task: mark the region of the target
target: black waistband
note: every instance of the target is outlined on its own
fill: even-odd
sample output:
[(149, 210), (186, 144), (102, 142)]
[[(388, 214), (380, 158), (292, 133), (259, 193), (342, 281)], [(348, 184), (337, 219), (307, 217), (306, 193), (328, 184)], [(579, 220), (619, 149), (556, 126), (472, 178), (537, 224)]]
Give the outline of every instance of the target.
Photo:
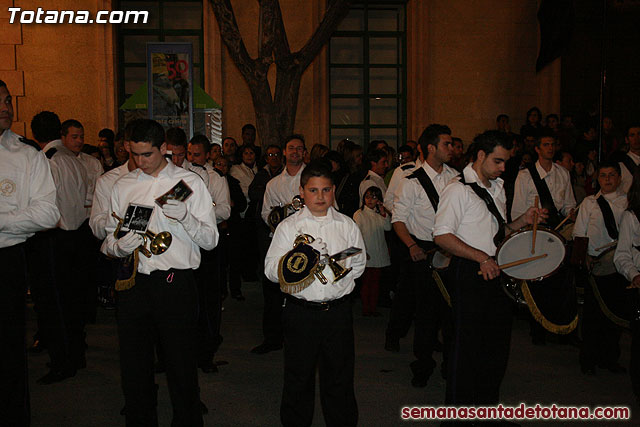
[(25, 242), (21, 242), (23, 243), (16, 244), (11, 246), (0, 248), (0, 257), (23, 250), (24, 246), (25, 246)]
[(138, 272), (137, 275), (145, 276), (151, 278), (164, 277), (172, 273), (177, 274), (182, 274), (190, 272), (194, 272), (193, 271), (192, 269), (176, 269), (170, 268), (172, 269), (164, 270), (157, 270), (153, 271), (149, 274)]
[(305, 308), (316, 311), (327, 311), (332, 308), (336, 307), (347, 301), (351, 300), (351, 293), (337, 299), (332, 300), (323, 302), (315, 302), (303, 300), (295, 297), (285, 293), (285, 299), (290, 302), (296, 305), (299, 305)]
[(432, 241), (423, 240), (419, 239), (413, 235), (411, 233), (411, 238), (415, 241), (417, 245), (421, 247), (422, 249), (427, 251), (432, 249), (436, 246), (434, 242)]

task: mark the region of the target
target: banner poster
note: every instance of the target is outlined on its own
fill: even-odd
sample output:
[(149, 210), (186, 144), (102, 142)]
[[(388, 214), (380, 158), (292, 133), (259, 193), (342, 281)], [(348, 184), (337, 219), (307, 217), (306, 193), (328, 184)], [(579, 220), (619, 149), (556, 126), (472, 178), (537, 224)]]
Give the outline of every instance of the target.
[(193, 136), (193, 96), (192, 43), (147, 43), (148, 102), (149, 118), (157, 121), (166, 129), (173, 127), (183, 128), (189, 139)]

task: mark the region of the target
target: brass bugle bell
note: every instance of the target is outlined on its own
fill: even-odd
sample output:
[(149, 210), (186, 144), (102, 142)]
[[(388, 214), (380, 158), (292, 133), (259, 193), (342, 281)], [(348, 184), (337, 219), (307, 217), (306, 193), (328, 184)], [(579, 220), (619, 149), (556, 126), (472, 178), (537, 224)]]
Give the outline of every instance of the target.
[[(155, 233), (149, 230), (148, 229), (145, 233), (140, 235), (143, 237), (143, 244), (138, 248), (141, 253), (149, 259), (152, 255), (159, 255), (165, 252), (171, 244), (172, 240), (172, 236), (170, 232), (166, 231)], [(124, 222), (124, 219), (119, 217), (115, 212), (112, 212), (112, 216), (118, 220), (118, 224), (114, 232), (114, 237), (119, 238), (121, 237), (121, 228)], [(149, 240), (149, 249), (145, 246)]]
[(293, 196), (292, 202), (283, 206), (274, 206), (268, 216), (267, 221), (271, 229), (271, 231), (275, 231), (275, 229), (279, 223), (290, 215), (300, 210), (304, 205), (304, 200), (299, 195)]
[(327, 264), (332, 271), (334, 276), (334, 282), (338, 281), (347, 275), (353, 268), (345, 268), (338, 263), (333, 257), (329, 256), (328, 255)]

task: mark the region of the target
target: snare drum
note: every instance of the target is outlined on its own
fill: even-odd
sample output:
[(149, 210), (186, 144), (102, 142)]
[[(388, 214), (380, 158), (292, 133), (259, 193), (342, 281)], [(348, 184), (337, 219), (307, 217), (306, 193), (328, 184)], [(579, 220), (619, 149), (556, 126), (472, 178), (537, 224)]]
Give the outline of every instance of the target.
[(595, 276), (605, 276), (613, 274), (617, 272), (613, 259), (615, 254), (616, 246), (609, 248), (605, 250), (596, 257), (591, 257), (592, 263), (591, 273)]
[(518, 280), (541, 280), (550, 277), (560, 269), (564, 262), (566, 254), (566, 240), (557, 232), (541, 226), (537, 228), (535, 252), (531, 253), (533, 233), (532, 227), (528, 226), (512, 233), (501, 243), (496, 252), (496, 262), (500, 265), (547, 253), (547, 257), (502, 270), (504, 274), (510, 278)]

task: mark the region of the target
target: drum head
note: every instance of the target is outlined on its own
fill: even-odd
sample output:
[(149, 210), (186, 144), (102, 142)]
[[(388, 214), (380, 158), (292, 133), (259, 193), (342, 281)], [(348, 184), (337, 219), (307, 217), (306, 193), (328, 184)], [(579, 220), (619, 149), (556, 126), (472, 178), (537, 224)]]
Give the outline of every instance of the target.
[(451, 255), (444, 253), (440, 251), (436, 251), (432, 258), (432, 267), (436, 270), (442, 270), (446, 269), (449, 265), (451, 260)]
[(542, 228), (538, 228), (536, 236), (536, 243), (535, 252), (531, 254), (533, 231), (529, 228), (514, 233), (508, 236), (506, 240), (500, 245), (496, 254), (496, 258), (499, 265), (501, 265), (539, 255), (547, 254), (547, 257), (502, 270), (506, 275), (514, 279), (533, 280), (540, 280), (553, 274), (562, 264), (566, 255), (565, 241), (560, 235), (550, 230)]

